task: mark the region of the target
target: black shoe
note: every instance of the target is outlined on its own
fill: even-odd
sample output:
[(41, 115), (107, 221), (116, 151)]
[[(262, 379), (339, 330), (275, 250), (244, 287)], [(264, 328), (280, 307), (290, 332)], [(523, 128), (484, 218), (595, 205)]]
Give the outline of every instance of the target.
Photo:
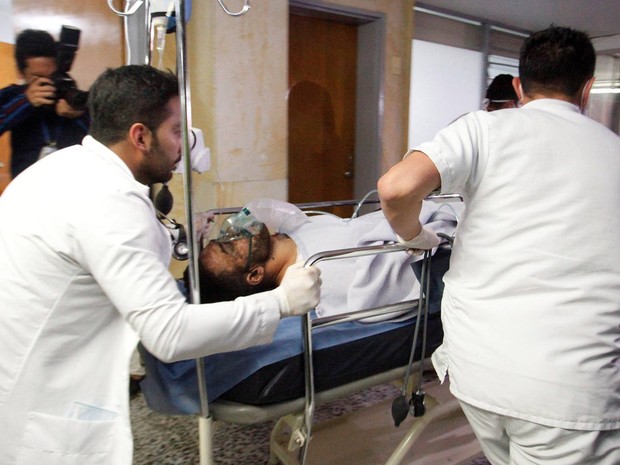
[(130, 399), (134, 398), (141, 392), (140, 383), (144, 377), (130, 377), (129, 384), (129, 391)]

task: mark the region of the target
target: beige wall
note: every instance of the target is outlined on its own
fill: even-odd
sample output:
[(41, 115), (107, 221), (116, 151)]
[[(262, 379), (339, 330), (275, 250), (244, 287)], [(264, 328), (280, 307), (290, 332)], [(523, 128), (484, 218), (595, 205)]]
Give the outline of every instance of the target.
[[(264, 197), (287, 199), (287, 104), (288, 72), (288, 0), (274, 0), (255, 2), (247, 15), (240, 17), (228, 17), (214, 0), (193, 2), (191, 20), (187, 26), (187, 52), (191, 90), (192, 125), (202, 129), (212, 154), (212, 168), (208, 173), (193, 176), (194, 211), (202, 211), (216, 207), (240, 205), (253, 198)], [(72, 74), (81, 86), (87, 87), (104, 67), (121, 65), (123, 45), (120, 19), (111, 13), (103, 0), (82, 9), (82, 3), (69, 0), (26, 0), (14, 3), (13, 19), (16, 31), (28, 27), (47, 29), (56, 36), (62, 23), (71, 24), (83, 30), (81, 45)], [(383, 171), (398, 161), (406, 149), (413, 0), (336, 0), (322, 3), (384, 13), (386, 19), (385, 60), (382, 91), (384, 102), (381, 165)], [(175, 198), (175, 206), (171, 214), (173, 218), (185, 223), (181, 175), (176, 175), (170, 186)], [(242, 2), (228, 2), (232, 9)], [(172, 59), (165, 66), (174, 67)], [(170, 40), (167, 46), (174, 47), (174, 41)]]
[[(240, 205), (253, 198), (267, 196), (286, 200), (287, 184), (287, 152), (288, 8), (288, 0), (253, 1), (251, 10), (243, 17), (228, 17), (214, 1), (194, 2), (191, 19), (187, 28), (193, 126), (203, 129), (207, 145), (212, 149), (212, 168), (210, 172), (193, 178), (195, 212), (217, 207)], [(381, 164), (382, 172), (398, 161), (406, 150), (408, 121), (410, 58), (412, 34), (413, 0), (335, 0), (321, 4), (331, 4), (384, 13), (386, 19), (385, 62), (383, 90), (384, 106)], [(176, 199), (182, 199), (180, 176), (176, 176), (172, 189)], [(174, 217), (179, 218), (183, 215), (181, 202), (176, 202)]]

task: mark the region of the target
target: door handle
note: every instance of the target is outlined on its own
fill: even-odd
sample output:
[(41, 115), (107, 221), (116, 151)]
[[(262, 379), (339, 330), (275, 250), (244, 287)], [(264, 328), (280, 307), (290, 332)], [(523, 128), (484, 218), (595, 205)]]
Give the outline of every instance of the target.
[(353, 162), (354, 158), (352, 154), (347, 157), (348, 166), (349, 164), (349, 169), (344, 172), (344, 177), (348, 179), (353, 178), (354, 176), (354, 171)]

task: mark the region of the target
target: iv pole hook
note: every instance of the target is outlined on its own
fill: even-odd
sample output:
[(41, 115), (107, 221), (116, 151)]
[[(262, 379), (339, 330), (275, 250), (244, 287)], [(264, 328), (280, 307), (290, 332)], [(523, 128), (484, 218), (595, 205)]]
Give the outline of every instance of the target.
[(246, 13), (250, 9), (249, 0), (244, 0), (244, 4), (241, 10), (240, 11), (235, 13), (229, 10), (224, 3), (223, 0), (218, 0), (218, 2), (225, 13), (231, 16), (240, 16)]
[(114, 8), (113, 4), (113, 0), (107, 0), (108, 6), (113, 12), (119, 16), (125, 17), (133, 15), (137, 10), (140, 6), (141, 7), (144, 2), (141, 0), (137, 1), (129, 10), (124, 12), (118, 10)]

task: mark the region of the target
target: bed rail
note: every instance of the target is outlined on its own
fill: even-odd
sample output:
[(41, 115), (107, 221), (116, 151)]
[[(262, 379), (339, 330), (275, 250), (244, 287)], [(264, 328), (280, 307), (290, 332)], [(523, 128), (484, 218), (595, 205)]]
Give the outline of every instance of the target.
[[(314, 369), (313, 356), (312, 329), (336, 324), (348, 321), (358, 321), (364, 318), (372, 316), (395, 314), (406, 309), (407, 302), (395, 304), (322, 318), (313, 319), (308, 313), (303, 320), (303, 329), (305, 373), (306, 384), (305, 406), (303, 423), (299, 423), (292, 433), (292, 442), (288, 448), (295, 446), (299, 447), (299, 461), (301, 465), (305, 464), (307, 457), (309, 443), (316, 404), (316, 395), (314, 387)], [(355, 258), (370, 255), (400, 252), (406, 253), (407, 248), (399, 244), (388, 244), (327, 251), (318, 253), (307, 259), (304, 266), (312, 266), (323, 261)], [(418, 312), (416, 326), (416, 337), (418, 332), (420, 317), (420, 309), (424, 302), (418, 302)], [(412, 351), (415, 351), (416, 338), (414, 337)], [(406, 369), (408, 377), (412, 359)], [(425, 258), (430, 258), (430, 254), (425, 253)], [(424, 281), (420, 285), (424, 289)], [(413, 302), (408, 302), (409, 308)]]
[[(360, 208), (364, 206), (375, 205), (381, 204), (379, 200), (365, 197), (364, 199), (358, 199), (312, 202), (294, 204), (303, 211), (314, 209), (347, 206), (354, 206)], [(434, 194), (428, 196), (425, 200), (442, 203), (463, 200), (461, 194)], [(220, 208), (209, 209), (201, 214), (223, 215), (238, 213), (242, 207), (224, 207)]]

